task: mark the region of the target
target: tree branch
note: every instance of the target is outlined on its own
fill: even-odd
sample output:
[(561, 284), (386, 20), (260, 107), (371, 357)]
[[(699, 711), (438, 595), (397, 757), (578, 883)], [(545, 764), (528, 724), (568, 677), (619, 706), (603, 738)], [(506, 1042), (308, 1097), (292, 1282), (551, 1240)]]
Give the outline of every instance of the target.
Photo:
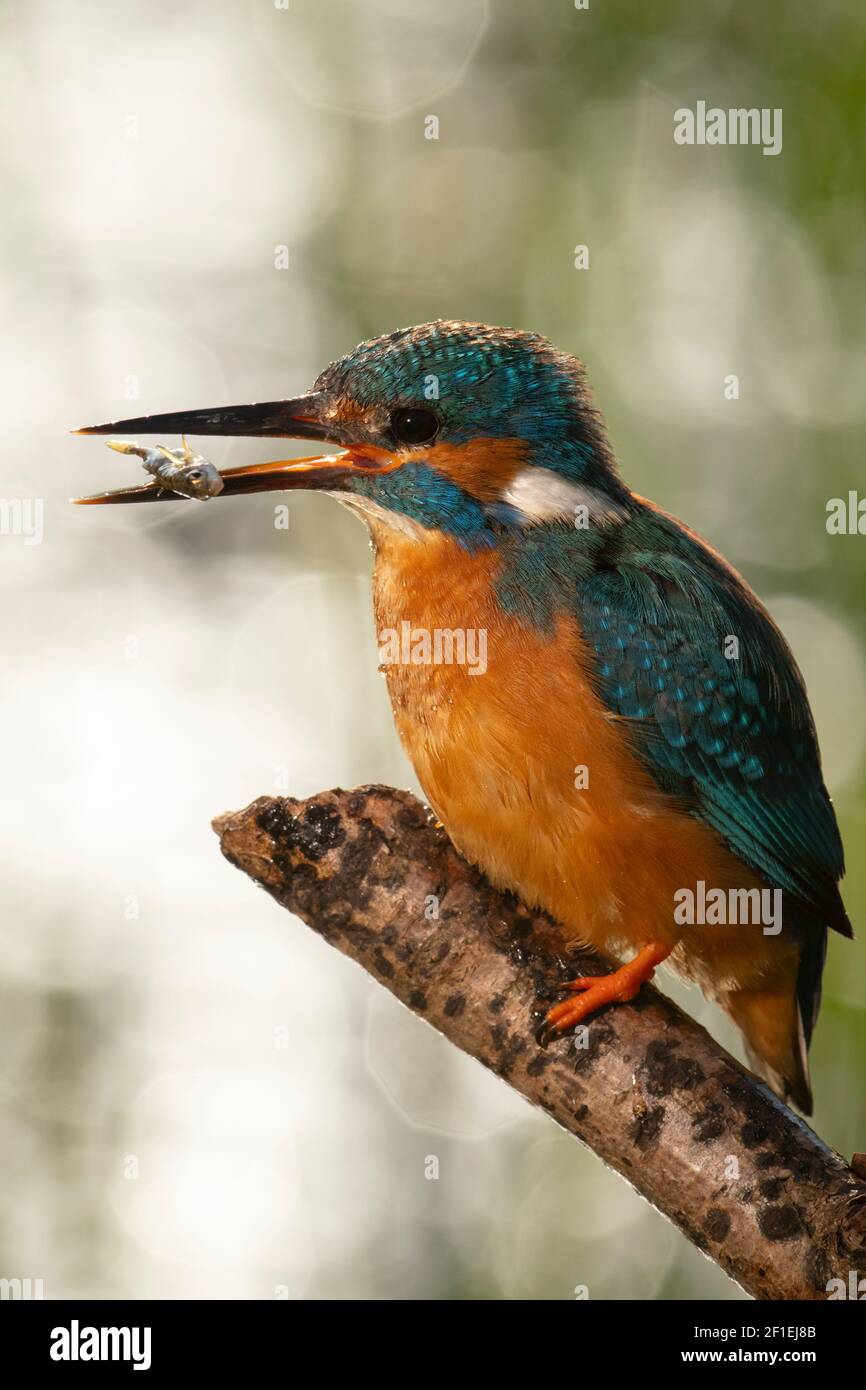
[(866, 1272), (866, 1182), (674, 1004), (646, 985), (632, 1004), (608, 1007), (589, 1022), (583, 1048), (566, 1038), (542, 1050), (535, 1041), (541, 999), (574, 974), (603, 973), (611, 964), (585, 952), (563, 960), (560, 933), (549, 919), (495, 890), (459, 856), (423, 807), (406, 793), (375, 786), (326, 792), (306, 801), (265, 798), (213, 822), (225, 856), (459, 1047), (475, 1057), (598, 1154), (750, 1293), (759, 1298), (823, 1299), (831, 1277), (847, 1282), (851, 1268)]

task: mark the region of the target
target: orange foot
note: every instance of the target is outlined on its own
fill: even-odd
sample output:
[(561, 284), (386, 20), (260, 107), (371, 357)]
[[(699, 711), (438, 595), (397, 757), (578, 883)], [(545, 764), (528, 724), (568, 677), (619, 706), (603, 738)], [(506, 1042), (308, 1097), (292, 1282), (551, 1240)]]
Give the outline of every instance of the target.
[(670, 947), (658, 942), (651, 942), (640, 950), (633, 959), (610, 974), (600, 977), (581, 977), (566, 983), (561, 987), (579, 993), (580, 997), (566, 999), (549, 1010), (536, 1038), (540, 1045), (545, 1048), (551, 1040), (568, 1032), (601, 1007), (610, 1003), (627, 1002), (635, 997), (643, 983), (651, 979), (656, 966), (670, 954)]

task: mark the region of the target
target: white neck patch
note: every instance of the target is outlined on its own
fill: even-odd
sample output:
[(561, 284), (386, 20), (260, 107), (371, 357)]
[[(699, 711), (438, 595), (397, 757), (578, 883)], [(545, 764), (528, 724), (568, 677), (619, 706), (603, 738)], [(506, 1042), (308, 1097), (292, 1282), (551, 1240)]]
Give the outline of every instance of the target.
[(528, 524), (553, 520), (566, 520), (579, 525), (584, 518), (595, 525), (622, 520), (627, 515), (623, 507), (600, 490), (566, 479), (552, 470), (539, 467), (529, 467), (516, 474), (503, 495), (502, 500), (517, 510)]

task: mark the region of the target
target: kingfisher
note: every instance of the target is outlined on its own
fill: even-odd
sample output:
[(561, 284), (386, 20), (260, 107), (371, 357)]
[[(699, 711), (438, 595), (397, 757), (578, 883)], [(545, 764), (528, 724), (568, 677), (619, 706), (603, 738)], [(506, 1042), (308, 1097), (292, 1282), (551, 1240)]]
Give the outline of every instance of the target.
[[(335, 452), (225, 469), (220, 497), (291, 488), (325, 491), (358, 515), (369, 530), (374, 555), (373, 600), (378, 633), (411, 633), (413, 641), (383, 667), (398, 734), (432, 809), (462, 855), (529, 906), (543, 908), (561, 927), (564, 948), (591, 947), (622, 962), (607, 975), (570, 980), (545, 1016), (538, 1042), (548, 1046), (605, 1006), (631, 1000), (663, 961), (717, 1002), (741, 1030), (750, 1062), (782, 1098), (811, 1114), (808, 1049), (819, 1008), (828, 929), (853, 936), (838, 888), (845, 862), (803, 678), (779, 628), (738, 571), (687, 525), (632, 491), (622, 480), (581, 362), (536, 333), (441, 319), (366, 341), (325, 369), (307, 394), (289, 400), (159, 414), (88, 427), (81, 432), (284, 437), (325, 441)], [(484, 663), (442, 658), (446, 647), (414, 642), (417, 634), (484, 634)], [(81, 500), (91, 503), (181, 500), (156, 482)], [(748, 910), (770, 900), (782, 909), (769, 915)], [(688, 896), (717, 910), (688, 911)]]

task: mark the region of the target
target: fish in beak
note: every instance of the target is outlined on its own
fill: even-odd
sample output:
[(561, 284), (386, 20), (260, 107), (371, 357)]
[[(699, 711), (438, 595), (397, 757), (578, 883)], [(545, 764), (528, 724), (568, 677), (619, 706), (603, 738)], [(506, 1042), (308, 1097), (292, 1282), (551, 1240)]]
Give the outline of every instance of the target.
[[(339, 426), (324, 424), (322, 394), (314, 392), (291, 400), (157, 414), (80, 428), (74, 433), (90, 435), (145, 434), (179, 434), (251, 437), (280, 437), (341, 442)], [(362, 449), (342, 451), (335, 455), (319, 455), (295, 460), (278, 460), (221, 471), (223, 486), (220, 497), (276, 490), (301, 489), (337, 490), (353, 472), (382, 471), (384, 452), (365, 445)], [(80, 505), (92, 505), (177, 500), (183, 495), (168, 489), (155, 482), (136, 487), (120, 489), (74, 500)]]

